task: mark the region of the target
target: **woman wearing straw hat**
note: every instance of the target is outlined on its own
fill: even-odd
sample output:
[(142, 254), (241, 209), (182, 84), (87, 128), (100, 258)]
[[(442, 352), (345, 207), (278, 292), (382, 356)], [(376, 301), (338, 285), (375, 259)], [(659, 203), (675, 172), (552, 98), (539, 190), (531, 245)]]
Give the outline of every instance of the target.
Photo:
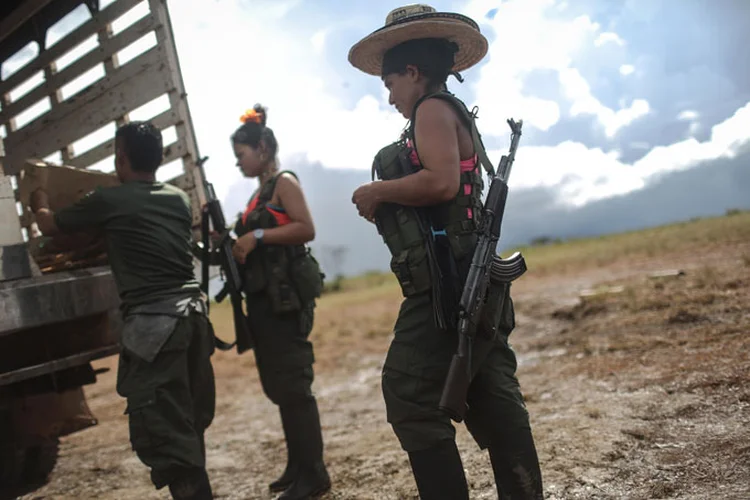
[[(479, 164), (490, 170), (478, 133), (472, 134), (475, 116), (464, 104), (447, 91), (446, 80), (450, 74), (462, 81), (458, 72), (477, 64), (487, 52), (488, 43), (473, 20), (458, 14), (439, 12), (427, 5), (412, 5), (393, 10), (386, 19), (386, 25), (355, 44), (348, 53), (351, 64), (365, 73), (381, 77), (390, 93), (389, 101), (411, 124), (400, 140), (382, 149), (375, 157), (373, 172), (380, 179), (357, 188), (352, 199), (362, 216), (375, 224), (393, 256), (391, 266), (405, 296), (394, 329), (394, 338), (384, 363), (382, 385), (388, 420), (408, 456), (421, 498), (468, 499), (468, 488), (461, 459), (455, 443), (455, 430), (448, 416), (439, 410), (438, 405), (456, 343), (457, 306), (476, 242), (477, 217), (481, 214), (483, 184)], [(516, 376), (516, 359), (507, 339), (515, 324), (509, 285), (500, 292), (489, 311), (488, 335), (479, 330), (474, 350), (487, 353), (471, 383), (467, 398), (469, 406), (465, 419), (468, 429), (481, 449), (488, 449), (500, 499), (543, 499), (541, 473), (527, 412)]]

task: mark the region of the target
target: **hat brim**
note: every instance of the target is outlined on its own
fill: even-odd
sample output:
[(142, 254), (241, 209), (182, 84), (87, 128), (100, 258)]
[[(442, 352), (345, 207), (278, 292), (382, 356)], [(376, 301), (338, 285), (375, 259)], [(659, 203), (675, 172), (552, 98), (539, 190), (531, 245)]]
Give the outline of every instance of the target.
[(432, 18), (412, 21), (383, 28), (372, 33), (355, 44), (349, 51), (348, 60), (356, 68), (370, 75), (381, 76), (383, 56), (390, 49), (406, 41), (423, 38), (444, 38), (456, 43), (459, 49), (455, 56), (454, 71), (462, 71), (475, 65), (485, 56), (488, 50), (488, 41), (479, 31), (466, 23), (455, 19), (447, 18)]

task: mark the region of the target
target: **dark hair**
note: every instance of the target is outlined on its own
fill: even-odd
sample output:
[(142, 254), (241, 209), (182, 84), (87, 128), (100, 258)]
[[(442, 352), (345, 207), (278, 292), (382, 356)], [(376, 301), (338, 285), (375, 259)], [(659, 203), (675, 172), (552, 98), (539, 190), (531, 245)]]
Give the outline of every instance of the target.
[(118, 128), (115, 135), (115, 139), (130, 162), (132, 170), (140, 172), (151, 173), (156, 171), (162, 162), (163, 156), (163, 143), (161, 131), (150, 122), (138, 121), (133, 121)]
[(267, 110), (259, 104), (256, 104), (253, 109), (259, 121), (253, 121), (252, 119), (248, 119), (232, 134), (231, 139), (233, 143), (245, 144), (255, 149), (259, 147), (262, 141), (272, 158), (275, 157), (278, 149), (278, 144), (272, 129), (266, 126), (267, 116)]
[(407, 64), (416, 66), (422, 75), (427, 78), (429, 86), (442, 88), (445, 84), (449, 75), (454, 74), (461, 81), (460, 76), (453, 71), (455, 56), (459, 48), (456, 43), (442, 38), (426, 38), (409, 40), (390, 49), (384, 54), (382, 66), (382, 77), (395, 73), (402, 74), (406, 71)]

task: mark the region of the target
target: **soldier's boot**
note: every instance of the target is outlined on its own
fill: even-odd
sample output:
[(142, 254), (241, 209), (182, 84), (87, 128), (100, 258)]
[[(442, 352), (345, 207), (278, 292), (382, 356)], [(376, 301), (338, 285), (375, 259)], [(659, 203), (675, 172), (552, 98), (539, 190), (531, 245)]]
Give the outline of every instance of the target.
[(212, 490), (207, 473), (204, 468), (199, 470), (182, 476), (178, 479), (169, 484), (169, 490), (174, 500), (213, 500), (213, 495)]
[(277, 500), (301, 500), (318, 497), (331, 489), (331, 481), (323, 459), (323, 442), (319, 414), (316, 401), (312, 400), (295, 409), (291, 423), (298, 440), (298, 472), (293, 482)]
[(425, 500), (446, 499), (457, 500), (469, 500), (467, 483), (460, 455), (454, 440), (443, 440), (437, 445), (431, 448), (414, 452), (409, 452), (409, 459), (419, 493), (420, 499)]
[(499, 499), (504, 500), (543, 500), (543, 482), (537, 453), (531, 431), (517, 432), (511, 439), (489, 446), (489, 451)]
[(295, 421), (294, 418), (294, 408), (281, 407), (280, 412), (287, 450), (287, 462), (285, 470), (279, 478), (268, 485), (271, 492), (280, 492), (285, 490), (291, 486), (298, 474), (299, 468), (298, 457), (299, 439), (300, 435), (299, 430), (294, 428)]

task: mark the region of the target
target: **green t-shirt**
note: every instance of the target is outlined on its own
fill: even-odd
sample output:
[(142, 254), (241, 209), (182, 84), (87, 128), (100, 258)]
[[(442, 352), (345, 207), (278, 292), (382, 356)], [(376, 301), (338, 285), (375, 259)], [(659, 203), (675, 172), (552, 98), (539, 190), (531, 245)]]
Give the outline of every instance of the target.
[(117, 285), (122, 304), (125, 308), (169, 298), (175, 296), (201, 292), (194, 274), (191, 231), (192, 217), (189, 197), (175, 186), (158, 182), (135, 181), (112, 187), (97, 189), (89, 193), (78, 202), (55, 213), (55, 222), (60, 230), (67, 233), (92, 230), (100, 230), (106, 239), (109, 262)]

